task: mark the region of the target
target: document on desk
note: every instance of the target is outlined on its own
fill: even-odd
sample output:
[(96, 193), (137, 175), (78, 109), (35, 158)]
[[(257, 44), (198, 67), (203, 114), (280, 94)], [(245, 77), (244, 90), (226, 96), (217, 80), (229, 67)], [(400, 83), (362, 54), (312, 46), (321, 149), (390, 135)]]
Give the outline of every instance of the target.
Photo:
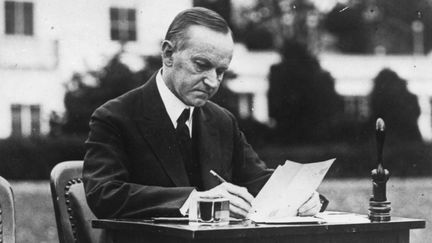
[(285, 218), (288, 223), (295, 223), (296, 220), (301, 221), (306, 220), (299, 217), (295, 217), (300, 206), (309, 199), (312, 194), (319, 186), (328, 170), (331, 166), (335, 159), (331, 159), (326, 161), (303, 164), (287, 160), (284, 165), (279, 165), (270, 178), (252, 202), (252, 213), (248, 216), (251, 220), (256, 222), (277, 223), (283, 223)]

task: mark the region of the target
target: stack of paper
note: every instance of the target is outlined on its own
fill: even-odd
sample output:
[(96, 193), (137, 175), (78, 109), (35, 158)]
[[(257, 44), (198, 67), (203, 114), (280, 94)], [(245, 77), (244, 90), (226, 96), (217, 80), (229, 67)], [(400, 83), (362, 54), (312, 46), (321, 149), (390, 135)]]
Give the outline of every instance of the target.
[(284, 165), (278, 166), (268, 181), (261, 190), (252, 203), (252, 209), (249, 218), (256, 222), (282, 222), (286, 220), (292, 221), (297, 214), (299, 207), (309, 199), (314, 191), (318, 188), (325, 175), (335, 159), (331, 159), (326, 161), (304, 164), (290, 161), (286, 161)]

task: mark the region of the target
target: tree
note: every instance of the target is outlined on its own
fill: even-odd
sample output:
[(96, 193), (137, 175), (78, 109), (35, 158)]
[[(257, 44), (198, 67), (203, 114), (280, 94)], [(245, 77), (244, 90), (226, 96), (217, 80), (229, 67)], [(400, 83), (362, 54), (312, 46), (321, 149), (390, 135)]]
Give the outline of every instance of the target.
[(369, 45), (371, 44), (370, 36), (368, 33), (367, 23), (365, 21), (363, 17), (364, 5), (357, 4), (349, 8), (345, 5), (338, 3), (327, 15), (325, 19), (324, 24), (327, 30), (338, 37), (338, 41), (336, 44), (337, 48), (343, 52), (352, 53), (364, 53), (372, 51)]
[(390, 140), (400, 140), (421, 141), (421, 135), (418, 128), (417, 121), (420, 114), (420, 110), (417, 97), (408, 91), (407, 87), (406, 80), (402, 79), (393, 71), (389, 69), (383, 69), (374, 80), (374, 87), (370, 95), (371, 105), (371, 124), (379, 117), (383, 118), (387, 127)]
[(216, 12), (222, 16), (227, 22), (230, 27), (232, 27), (231, 20), (231, 12), (232, 10), (231, 5), (231, 1), (229, 0), (193, 0), (193, 5), (197, 7), (202, 7), (210, 9)]
[(306, 0), (266, 0), (262, 1), (254, 1), (253, 4), (240, 5), (234, 9), (232, 22), (236, 29), (235, 35), (239, 41), (244, 43), (250, 49), (280, 49), (287, 40), (291, 40), (312, 45), (314, 40), (312, 33), (319, 27), (318, 24), (319, 14), (313, 4)]
[(342, 101), (335, 91), (334, 86), (334, 81), (330, 74), (321, 68), (317, 59), (309, 52), (304, 44), (290, 42), (286, 42), (282, 54), (282, 62), (271, 67), (270, 73), (269, 104), (270, 116), (275, 119), (277, 133), (288, 141), (297, 142), (328, 139), (331, 135), (331, 130), (342, 106)]
[(342, 52), (353, 53), (375, 53), (377, 46), (389, 53), (413, 53), (413, 32), (412, 25), (414, 21), (421, 21), (424, 25), (424, 49), (426, 54), (432, 47), (432, 5), (430, 1), (426, 0), (401, 0), (397, 1), (389, 0), (374, 0), (362, 1), (352, 0), (345, 4), (338, 4), (327, 15), (324, 19), (324, 28), (336, 36), (338, 40), (336, 45)]
[[(131, 71), (126, 65), (121, 62), (121, 53), (112, 58), (102, 70), (94, 71), (81, 74), (79, 73), (74, 74), (67, 86), (67, 91), (64, 98), (64, 102), (66, 110), (65, 117), (65, 121), (63, 125), (63, 131), (68, 134), (87, 134), (89, 129), (88, 124), (91, 115), (95, 109), (107, 101), (145, 83), (147, 80), (161, 65), (160, 57), (151, 57), (147, 59), (147, 64), (143, 70), (136, 72)], [(87, 79), (92, 79), (96, 82), (93, 86), (83, 82)]]

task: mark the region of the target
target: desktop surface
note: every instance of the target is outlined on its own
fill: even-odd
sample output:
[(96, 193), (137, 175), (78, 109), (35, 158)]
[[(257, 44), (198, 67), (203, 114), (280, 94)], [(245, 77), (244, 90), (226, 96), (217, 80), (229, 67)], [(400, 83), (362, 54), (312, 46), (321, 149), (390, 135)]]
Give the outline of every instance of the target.
[(140, 239), (146, 239), (146, 242), (161, 242), (211, 242), (215, 241), (224, 242), (257, 242), (339, 242), (378, 242), (409, 242), (409, 229), (416, 229), (425, 228), (425, 220), (396, 217), (392, 217), (391, 221), (385, 222), (366, 222), (362, 220), (358, 222), (353, 221), (349, 222), (336, 222), (316, 224), (257, 224), (249, 221), (235, 222), (226, 226), (194, 226), (187, 223), (155, 223), (150, 220), (129, 220), (101, 219), (93, 220), (92, 224), (94, 228), (99, 228), (106, 229), (113, 239), (114, 242), (141, 242)]

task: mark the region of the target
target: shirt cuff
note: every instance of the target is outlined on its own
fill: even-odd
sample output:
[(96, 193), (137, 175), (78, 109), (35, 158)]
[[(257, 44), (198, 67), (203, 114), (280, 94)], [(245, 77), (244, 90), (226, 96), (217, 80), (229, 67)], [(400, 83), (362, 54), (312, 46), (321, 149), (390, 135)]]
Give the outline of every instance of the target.
[(192, 199), (197, 192), (195, 188), (190, 194), (186, 201), (184, 203), (179, 210), (182, 215), (184, 216), (188, 215), (189, 211), (189, 207), (192, 200)]

